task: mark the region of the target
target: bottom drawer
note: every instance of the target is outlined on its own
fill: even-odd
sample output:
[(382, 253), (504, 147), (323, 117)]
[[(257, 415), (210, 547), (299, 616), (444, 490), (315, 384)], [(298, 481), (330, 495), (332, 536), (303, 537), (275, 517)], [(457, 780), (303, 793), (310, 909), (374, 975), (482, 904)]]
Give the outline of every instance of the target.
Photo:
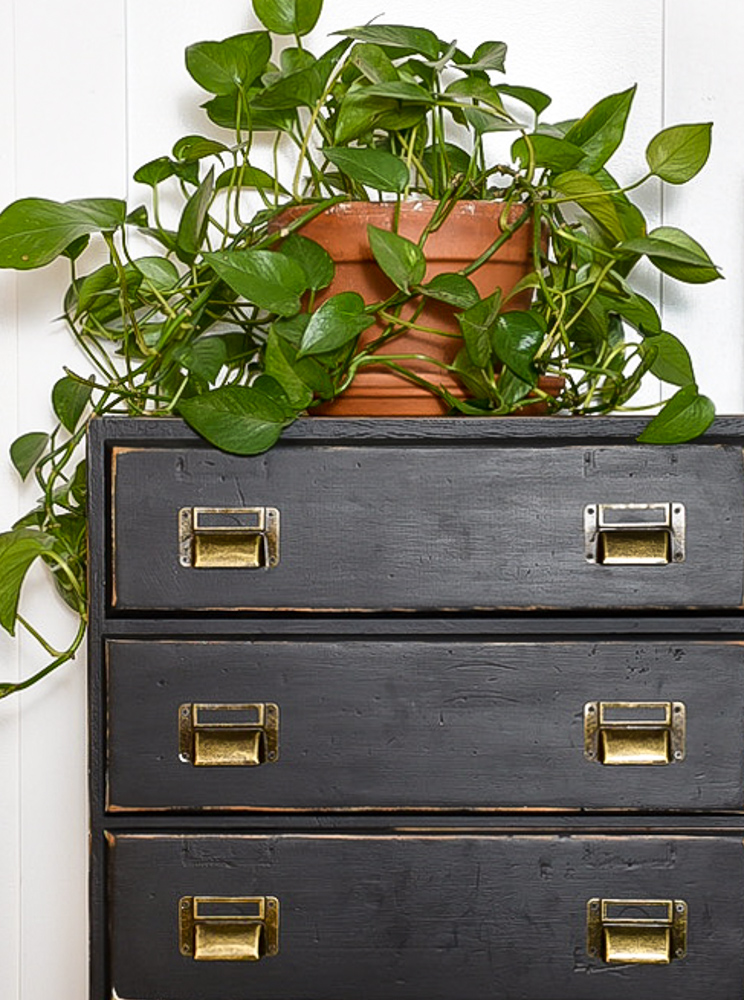
[(108, 856), (111, 995), (130, 1000), (353, 1000), (628, 1000), (740, 1000), (744, 989), (744, 846), (737, 836), (424, 834), (406, 832), (381, 835), (108, 835)]

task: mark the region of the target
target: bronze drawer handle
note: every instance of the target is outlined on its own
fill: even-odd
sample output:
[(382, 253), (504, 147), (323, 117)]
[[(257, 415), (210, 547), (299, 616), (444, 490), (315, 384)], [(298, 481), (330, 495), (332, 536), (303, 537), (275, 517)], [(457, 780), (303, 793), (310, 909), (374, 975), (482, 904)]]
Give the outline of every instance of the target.
[(179, 949), (182, 955), (190, 957), (197, 961), (255, 961), (278, 954), (279, 902), (275, 897), (229, 897), (187, 896), (179, 900)]
[(634, 899), (607, 899), (593, 898), (587, 902), (587, 949), (589, 956), (610, 964), (668, 964), (674, 959), (685, 958), (687, 947), (688, 906), (684, 900)]
[(683, 760), (685, 756), (686, 708), (682, 702), (600, 702), (588, 702), (584, 707), (584, 752), (586, 759), (606, 765), (666, 765)]
[(585, 557), (588, 562), (607, 566), (628, 565), (665, 565), (684, 561), (686, 542), (686, 517), (684, 505), (678, 502), (667, 503), (590, 504), (584, 508), (584, 535)]
[(179, 562), (183, 567), (222, 569), (271, 569), (279, 564), (280, 512), (274, 507), (218, 508), (214, 507), (188, 507), (180, 509), (178, 518), (179, 536)]
[(180, 705), (178, 712), (179, 738), (179, 756), (182, 762), (198, 766), (254, 766), (277, 762), (279, 755), (279, 710), (277, 705), (272, 703), (228, 704), (191, 703)]

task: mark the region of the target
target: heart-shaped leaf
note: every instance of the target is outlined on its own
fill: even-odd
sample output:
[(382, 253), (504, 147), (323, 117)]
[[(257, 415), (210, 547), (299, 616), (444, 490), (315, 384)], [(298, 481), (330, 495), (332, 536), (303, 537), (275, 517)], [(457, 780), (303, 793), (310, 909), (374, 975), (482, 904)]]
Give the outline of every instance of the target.
[(715, 418), (715, 407), (711, 400), (700, 393), (696, 385), (692, 384), (679, 389), (650, 422), (636, 440), (642, 443), (661, 444), (682, 443), (699, 436), (709, 427)]
[(365, 302), (357, 292), (342, 292), (326, 300), (312, 315), (303, 335), (298, 356), (302, 357), (311, 354), (320, 354), (344, 346), (375, 323), (375, 318), (365, 311)]
[(257, 17), (268, 30), (281, 35), (297, 35), (302, 36), (308, 33), (316, 24), (322, 8), (323, 0), (253, 0), (253, 7)]
[(697, 174), (706, 163), (710, 153), (712, 124), (708, 123), (673, 126), (658, 133), (649, 143), (646, 153), (647, 161), (652, 172), (667, 183), (680, 184), (687, 182)]
[(394, 283), (400, 289), (408, 291), (410, 286), (420, 284), (426, 273), (426, 261), (422, 250), (418, 245), (396, 233), (368, 225), (367, 229), (370, 246), (377, 263), (383, 271)]
[(641, 237), (623, 242), (620, 249), (636, 254), (645, 254), (659, 270), (687, 283), (706, 283), (721, 277), (720, 272), (701, 245), (683, 231), (673, 227), (659, 227), (649, 233), (647, 237)]
[(72, 433), (76, 428), (81, 417), (89, 401), (92, 390), (91, 386), (80, 382), (68, 376), (66, 376), (56, 382), (52, 391), (52, 405), (56, 415), (65, 429)]
[(601, 100), (595, 105), (579, 120), (573, 123), (565, 135), (565, 139), (584, 150), (586, 156), (581, 168), (588, 173), (593, 173), (605, 164), (621, 143), (636, 90), (635, 85), (625, 91), (611, 95)]
[(179, 413), (193, 429), (212, 444), (224, 451), (242, 455), (258, 454), (272, 447), (279, 438), (284, 427), (293, 421), (286, 408), (270, 396), (253, 387), (237, 386), (225, 386), (180, 402)]
[(353, 181), (380, 191), (402, 193), (409, 183), (410, 175), (407, 165), (398, 157), (384, 150), (359, 148), (331, 147), (323, 147), (323, 153), (329, 160)]
[(266, 31), (256, 31), (233, 36), (221, 41), (205, 41), (188, 46), (185, 54), (187, 70), (196, 82), (207, 91), (218, 96), (228, 96), (251, 85), (264, 71), (271, 56), (271, 39)]
[(0, 534), (0, 624), (10, 635), (14, 635), (17, 610), (22, 585), (29, 568), (36, 559), (54, 548), (54, 539), (43, 532), (32, 528), (22, 527)]
[(689, 353), (683, 344), (673, 335), (667, 332), (662, 332), (657, 335), (646, 338), (641, 345), (642, 351), (649, 350), (654, 351), (654, 359), (649, 369), (655, 376), (663, 381), (680, 386), (685, 386), (695, 383), (695, 378)]
[(297, 262), (279, 252), (262, 250), (243, 250), (239, 251), (220, 251), (203, 254), (204, 260), (210, 264), (221, 279), (245, 299), (268, 311), (289, 316), (299, 311), (301, 295), (307, 290), (308, 285), (304, 270)]
[(457, 318), (463, 335), (468, 356), (473, 364), (479, 367), (485, 367), (491, 359), (491, 338), (496, 323), (501, 302), (501, 292), (498, 288), (493, 294), (469, 307), (465, 312), (458, 314)]
[(297, 233), (293, 233), (281, 243), (281, 251), (283, 255), (298, 263), (304, 271), (308, 288), (317, 291), (327, 287), (333, 279), (335, 274), (335, 266), (333, 260), (326, 250), (316, 242)]
[(10, 457), (12, 462), (22, 479), (26, 478), (44, 452), (49, 440), (49, 434), (42, 432), (30, 432), (19, 437), (10, 446)]
[(492, 340), (494, 350), (499, 359), (520, 379), (533, 387), (537, 381), (537, 373), (534, 363), (535, 355), (544, 338), (546, 329), (544, 319), (538, 314), (531, 311), (513, 311), (500, 314), (498, 318)]
[(72, 242), (87, 234), (113, 231), (123, 225), (126, 214), (126, 205), (124, 201), (113, 199), (83, 199), (61, 203), (44, 199), (26, 198), (12, 203), (0, 213), (0, 267), (24, 270), (44, 266), (64, 252)]
[(623, 240), (627, 234), (615, 206), (612, 197), (595, 178), (579, 170), (570, 170), (555, 177), (553, 184), (556, 190), (568, 200), (575, 203), (602, 225), (617, 242)]
[(437, 275), (427, 284), (420, 286), (421, 290), (429, 297), (456, 307), (466, 310), (476, 305), (480, 300), (479, 294), (474, 284), (466, 276), (455, 273), (442, 273)]
[(440, 52), (440, 41), (434, 33), (426, 29), (395, 25), (379, 25), (371, 24), (365, 26), (334, 32), (357, 41), (368, 42), (387, 47), (397, 47), (421, 54), (430, 59), (438, 59)]

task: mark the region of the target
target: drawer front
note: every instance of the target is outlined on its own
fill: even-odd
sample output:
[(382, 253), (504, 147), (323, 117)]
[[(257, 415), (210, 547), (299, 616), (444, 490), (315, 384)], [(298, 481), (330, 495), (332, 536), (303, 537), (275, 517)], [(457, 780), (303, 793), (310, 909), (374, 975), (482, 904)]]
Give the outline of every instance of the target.
[(221, 641), (116, 640), (107, 642), (108, 736), (108, 807), (112, 810), (197, 809), (298, 810), (395, 809), (473, 809), (740, 810), (744, 784), (744, 646), (737, 642), (652, 641), (492, 642), (421, 640), (375, 641), (360, 639)]
[[(118, 835), (109, 839), (111, 994), (133, 1000), (232, 1000), (259, 997), (263, 1000), (462, 1000), (628, 1000), (740, 1000), (744, 979), (744, 848), (738, 837), (418, 835), (382, 836), (162, 836)], [(666, 923), (670, 909), (679, 904), (687, 926)], [(604, 902), (599, 926), (589, 917), (591, 900)], [(628, 935), (638, 917), (662, 923)], [(641, 964), (661, 957), (666, 949), (669, 964)], [(607, 950), (619, 964), (607, 964)]]
[(744, 570), (744, 489), (741, 448), (723, 444), (656, 448), (640, 446), (480, 447), (449, 443), (327, 446), (288, 442), (257, 458), (240, 458), (201, 448), (114, 448), (112, 456), (113, 506), (111, 604), (118, 611), (178, 610), (462, 610), (467, 609), (740, 607)]

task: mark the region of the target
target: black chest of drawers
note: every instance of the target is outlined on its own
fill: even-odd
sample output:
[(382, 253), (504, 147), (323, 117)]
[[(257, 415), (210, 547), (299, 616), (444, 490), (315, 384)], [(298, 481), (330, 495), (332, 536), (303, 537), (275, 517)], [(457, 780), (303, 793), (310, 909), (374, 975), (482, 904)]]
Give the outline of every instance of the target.
[(91, 1000), (620, 1000), (738, 1000), (744, 991), (744, 659), (740, 612), (744, 590), (744, 419), (721, 419), (699, 444), (654, 449), (633, 443), (640, 421), (513, 418), (504, 420), (301, 421), (266, 455), (246, 459), (215, 452), (176, 421), (110, 419), (93, 424), (89, 444), (91, 507)]

